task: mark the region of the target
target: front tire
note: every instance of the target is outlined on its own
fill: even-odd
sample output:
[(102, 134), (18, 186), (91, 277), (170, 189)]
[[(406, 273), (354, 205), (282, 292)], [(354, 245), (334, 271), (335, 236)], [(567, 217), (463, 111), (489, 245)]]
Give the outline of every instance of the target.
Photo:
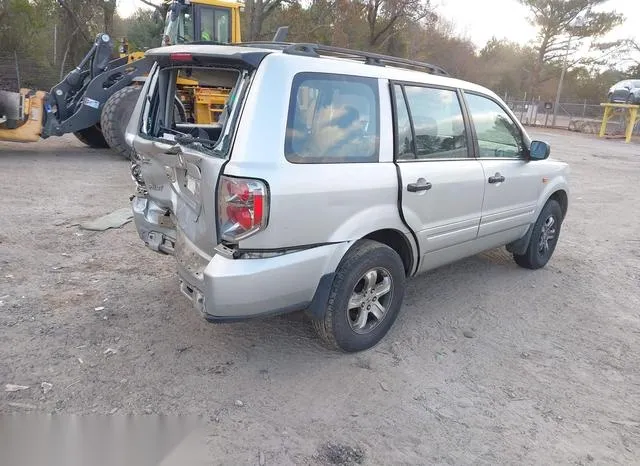
[(316, 331), (320, 337), (329, 347), (346, 352), (355, 352), (368, 349), (376, 345), (386, 334), (397, 317), (404, 297), (406, 276), (404, 266), (400, 257), (394, 250), (383, 244), (369, 240), (362, 240), (357, 243), (345, 256), (338, 267), (329, 296), (328, 304), (324, 317), (313, 321)]
[(521, 267), (534, 270), (544, 267), (550, 259), (555, 249), (560, 233), (563, 217), (562, 210), (559, 203), (554, 200), (549, 200), (544, 207), (534, 225), (527, 249), (524, 254), (520, 255), (516, 254), (513, 255), (515, 262)]

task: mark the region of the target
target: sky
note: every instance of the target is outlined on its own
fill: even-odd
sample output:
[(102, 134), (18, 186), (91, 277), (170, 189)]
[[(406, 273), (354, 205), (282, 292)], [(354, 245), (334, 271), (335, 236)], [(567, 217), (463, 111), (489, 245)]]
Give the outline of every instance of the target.
[[(521, 44), (526, 44), (530, 41), (535, 39), (536, 29), (527, 22), (528, 10), (516, 0), (432, 0), (433, 4), (441, 15), (450, 20), (455, 24), (457, 32), (473, 41), (476, 46), (481, 47), (494, 35), (499, 39), (505, 38)], [(603, 5), (602, 9), (613, 10), (626, 16), (626, 22), (615, 29), (607, 36), (605, 40), (614, 40), (626, 38), (637, 38), (640, 42), (640, 1), (634, 0), (611, 0)]]
[[(490, 38), (495, 35), (499, 39), (505, 38), (524, 45), (534, 40), (536, 35), (536, 29), (527, 22), (528, 10), (516, 0), (430, 0), (438, 13), (448, 20), (454, 23), (456, 32), (468, 38), (479, 48), (483, 47)], [(612, 31), (604, 40), (611, 41), (619, 39), (634, 38), (640, 42), (640, 0), (610, 0), (601, 7), (607, 10), (614, 10), (625, 15), (627, 19), (624, 24)], [(128, 16), (140, 7), (146, 6), (138, 0), (118, 0), (118, 11), (123, 16)]]

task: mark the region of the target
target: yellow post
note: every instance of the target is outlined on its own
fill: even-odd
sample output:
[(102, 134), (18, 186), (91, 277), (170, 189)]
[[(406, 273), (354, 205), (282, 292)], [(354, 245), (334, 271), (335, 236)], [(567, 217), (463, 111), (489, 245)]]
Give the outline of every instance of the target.
[(602, 122), (599, 134), (599, 137), (604, 137), (605, 135), (607, 123), (613, 111), (613, 108), (609, 106), (606, 106), (606, 104), (601, 104), (601, 106), (605, 106), (605, 108)]
[(637, 117), (639, 105), (634, 105), (633, 108), (629, 108), (629, 118), (627, 122), (627, 126), (625, 136), (625, 142), (630, 142), (631, 140), (633, 129), (638, 119)]
[(599, 137), (605, 137), (606, 128), (608, 121), (611, 117), (615, 109), (618, 108), (624, 109), (626, 114), (625, 142), (629, 143), (631, 140), (634, 126), (640, 119), (638, 116), (638, 110), (640, 105), (605, 103), (604, 103), (599, 104), (605, 109), (599, 135)]

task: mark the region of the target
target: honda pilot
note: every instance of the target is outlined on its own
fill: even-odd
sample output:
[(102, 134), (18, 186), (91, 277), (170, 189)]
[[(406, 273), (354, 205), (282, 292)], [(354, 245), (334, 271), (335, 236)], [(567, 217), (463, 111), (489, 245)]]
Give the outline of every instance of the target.
[[(175, 256), (180, 290), (209, 322), (231, 321), (306, 309), (321, 339), (333, 348), (348, 352), (366, 350), (379, 342), (390, 329), (401, 308), (408, 278), (492, 248), (506, 247), (518, 265), (531, 270), (545, 266), (554, 253), (568, 206), (568, 165), (549, 158), (550, 148), (545, 142), (532, 140), (504, 102), (489, 89), (451, 77), (437, 66), (363, 52), (319, 45), (250, 43), (235, 45), (187, 44), (157, 48), (146, 53), (156, 61), (129, 122), (126, 138), (135, 151), (132, 172), (137, 186), (131, 203), (139, 236), (151, 250)], [(176, 83), (178, 77), (192, 79), (201, 88), (219, 89), (229, 94), (225, 106), (207, 109), (217, 115), (213, 124), (196, 124), (194, 104), (186, 103)]]

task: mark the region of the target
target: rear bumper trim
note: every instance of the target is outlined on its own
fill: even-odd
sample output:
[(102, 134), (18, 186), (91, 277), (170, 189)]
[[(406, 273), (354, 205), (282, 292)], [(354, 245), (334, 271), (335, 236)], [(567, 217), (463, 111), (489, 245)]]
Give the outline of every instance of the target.
[(334, 271), (351, 243), (342, 243), (317, 247), (274, 257), (249, 259), (234, 259), (218, 253), (203, 259), (202, 265), (195, 267), (187, 264), (195, 264), (193, 258), (188, 261), (183, 260), (182, 254), (194, 255), (189, 241), (181, 241), (179, 237), (177, 243), (191, 250), (187, 251), (176, 248), (176, 262), (180, 283), (180, 290), (192, 303), (194, 307), (203, 317), (212, 322), (244, 320), (253, 317), (278, 314), (295, 311), (309, 310), (313, 317), (321, 317), (324, 313)]

